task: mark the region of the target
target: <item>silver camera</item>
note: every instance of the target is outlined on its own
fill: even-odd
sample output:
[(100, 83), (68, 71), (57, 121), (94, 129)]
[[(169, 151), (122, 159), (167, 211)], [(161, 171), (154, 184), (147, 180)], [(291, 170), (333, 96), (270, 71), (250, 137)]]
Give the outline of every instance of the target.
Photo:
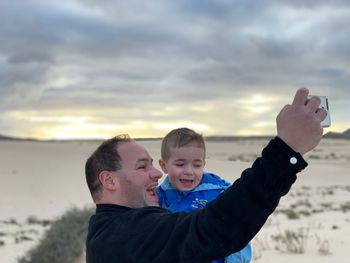
[(319, 107), (325, 110), (326, 110), (327, 114), (326, 118), (321, 122), (321, 126), (323, 127), (327, 127), (331, 126), (331, 120), (329, 108), (328, 99), (326, 96), (319, 96), (309, 95), (308, 98), (309, 101), (312, 97), (319, 97), (321, 102)]

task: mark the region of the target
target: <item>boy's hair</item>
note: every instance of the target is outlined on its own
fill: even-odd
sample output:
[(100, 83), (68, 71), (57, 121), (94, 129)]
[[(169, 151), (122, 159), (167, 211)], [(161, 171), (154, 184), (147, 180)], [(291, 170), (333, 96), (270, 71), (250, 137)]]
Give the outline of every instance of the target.
[(87, 184), (89, 188), (91, 194), (94, 201), (98, 200), (100, 198), (101, 190), (101, 184), (99, 179), (99, 175), (103, 170), (110, 171), (117, 171), (121, 169), (121, 158), (118, 152), (117, 148), (120, 144), (133, 141), (128, 135), (120, 135), (103, 142), (91, 156), (87, 159), (85, 166), (85, 172)]
[(202, 135), (197, 133), (193, 130), (183, 127), (185, 128), (181, 128), (175, 129), (171, 131), (163, 138), (161, 148), (161, 158), (166, 161), (170, 158), (170, 148), (177, 148), (182, 147), (194, 142), (199, 147), (204, 149), (204, 154), (206, 150), (204, 139)]

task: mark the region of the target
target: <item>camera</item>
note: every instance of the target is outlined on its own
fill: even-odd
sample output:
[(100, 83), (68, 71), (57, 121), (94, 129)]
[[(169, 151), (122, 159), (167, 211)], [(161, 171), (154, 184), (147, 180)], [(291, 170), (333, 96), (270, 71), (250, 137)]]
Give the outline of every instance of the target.
[(319, 108), (326, 110), (327, 114), (326, 118), (321, 122), (321, 126), (323, 127), (327, 127), (331, 126), (331, 121), (329, 108), (328, 99), (326, 96), (319, 96), (309, 95), (308, 98), (309, 101), (312, 97), (319, 97), (321, 102)]

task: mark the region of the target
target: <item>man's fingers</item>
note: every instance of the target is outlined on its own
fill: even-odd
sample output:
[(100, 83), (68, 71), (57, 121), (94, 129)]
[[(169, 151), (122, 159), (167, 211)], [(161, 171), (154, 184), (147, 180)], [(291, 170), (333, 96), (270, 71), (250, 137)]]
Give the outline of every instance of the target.
[(307, 101), (307, 97), (309, 93), (309, 90), (306, 88), (301, 88), (299, 89), (298, 89), (295, 95), (292, 105), (295, 106), (300, 106), (305, 105), (306, 101)]
[(317, 118), (321, 121), (319, 122), (321, 122), (325, 119), (327, 115), (327, 111), (324, 109), (319, 109), (316, 113)]
[(315, 96), (313, 97), (308, 101), (307, 100), (307, 105), (306, 103), (307, 108), (309, 108), (311, 112), (316, 112), (318, 109), (320, 105), (321, 101), (319, 97)]

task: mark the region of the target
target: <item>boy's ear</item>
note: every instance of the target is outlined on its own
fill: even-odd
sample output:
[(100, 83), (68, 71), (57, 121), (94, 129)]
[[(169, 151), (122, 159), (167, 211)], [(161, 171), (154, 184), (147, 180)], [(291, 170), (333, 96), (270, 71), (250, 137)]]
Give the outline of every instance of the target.
[(159, 165), (161, 168), (164, 174), (165, 172), (167, 174), (168, 173), (166, 167), (166, 163), (163, 159), (159, 159)]
[(99, 175), (99, 179), (103, 187), (104, 188), (108, 190), (115, 190), (117, 186), (118, 183), (115, 177), (112, 173), (113, 172), (107, 171), (102, 171)]

